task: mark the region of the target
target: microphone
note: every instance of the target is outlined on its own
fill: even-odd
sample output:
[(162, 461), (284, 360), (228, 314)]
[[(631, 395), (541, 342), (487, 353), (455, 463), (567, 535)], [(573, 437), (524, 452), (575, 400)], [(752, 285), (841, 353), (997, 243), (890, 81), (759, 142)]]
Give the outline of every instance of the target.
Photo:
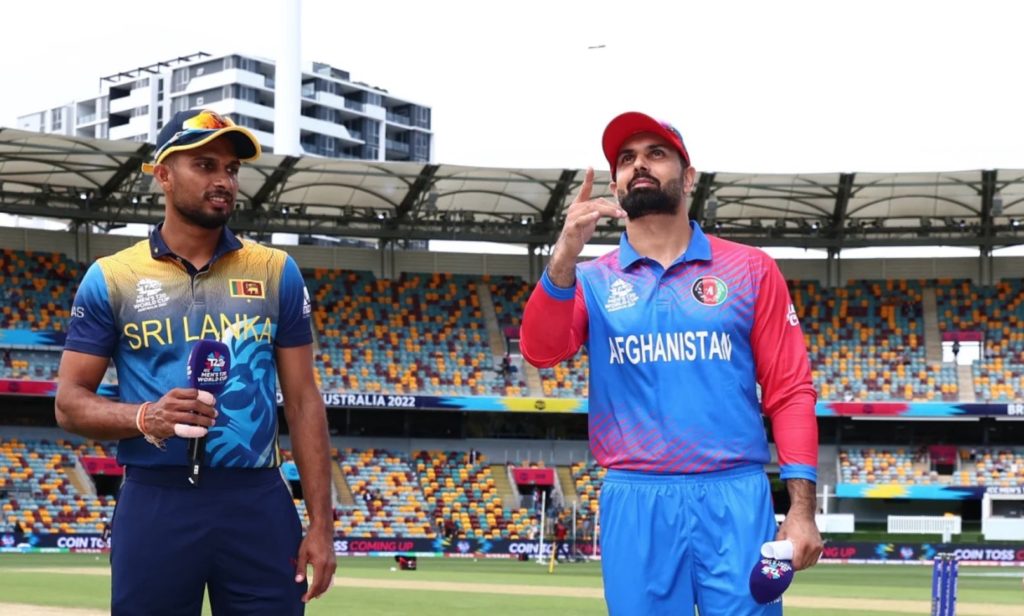
[(788, 540), (765, 542), (761, 548), (761, 556), (752, 569), (750, 576), (750, 591), (756, 602), (760, 604), (768, 604), (778, 599), (789, 586), (793, 580), (794, 572), (792, 561), (794, 550), (792, 542)]
[[(200, 391), (200, 399), (211, 404), (215, 403), (215, 398), (223, 389), (228, 379), (230, 367), (230, 351), (227, 345), (218, 341), (205, 339), (197, 341), (191, 350), (187, 364), (187, 375), (189, 386)], [(189, 481), (193, 487), (198, 486), (200, 469), (205, 453), (205, 437), (207, 429), (177, 424), (175, 430), (178, 435), (190, 438), (189, 445), (190, 474)], [(205, 391), (209, 396), (202, 396)]]

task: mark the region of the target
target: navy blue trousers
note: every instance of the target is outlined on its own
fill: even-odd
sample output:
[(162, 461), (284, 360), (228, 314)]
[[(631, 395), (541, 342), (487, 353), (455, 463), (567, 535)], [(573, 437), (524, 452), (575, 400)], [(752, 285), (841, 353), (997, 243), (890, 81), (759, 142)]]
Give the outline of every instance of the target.
[(308, 585), (294, 582), (297, 552), (301, 539), (301, 525), (289, 492), (278, 469), (229, 469), (203, 468), (198, 487), (189, 486), (187, 467), (148, 468), (128, 467), (113, 518), (111, 539), (112, 593), (111, 613), (115, 616), (153, 615), (200, 616), (204, 591), (208, 589), (213, 614), (218, 616), (249, 615), (285, 616), (305, 613), (301, 597)]

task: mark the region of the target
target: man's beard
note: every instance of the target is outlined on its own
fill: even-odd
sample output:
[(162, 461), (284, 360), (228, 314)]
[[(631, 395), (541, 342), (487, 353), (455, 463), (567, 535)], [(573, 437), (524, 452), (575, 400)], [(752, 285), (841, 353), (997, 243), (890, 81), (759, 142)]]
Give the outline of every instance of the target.
[[(624, 196), (620, 196), (620, 205), (627, 214), (630, 220), (635, 220), (651, 214), (659, 214), (674, 215), (678, 212), (682, 199), (683, 190), (681, 179), (674, 179), (665, 183), (664, 187), (659, 186), (651, 188), (630, 189)], [(637, 176), (634, 181), (640, 177), (655, 180), (649, 176)]]
[(174, 202), (173, 206), (180, 215), (188, 221), (200, 227), (211, 230), (220, 228), (226, 225), (233, 211), (233, 207), (229, 208), (226, 212), (222, 213), (218, 212), (205, 212), (201, 206), (188, 207)]

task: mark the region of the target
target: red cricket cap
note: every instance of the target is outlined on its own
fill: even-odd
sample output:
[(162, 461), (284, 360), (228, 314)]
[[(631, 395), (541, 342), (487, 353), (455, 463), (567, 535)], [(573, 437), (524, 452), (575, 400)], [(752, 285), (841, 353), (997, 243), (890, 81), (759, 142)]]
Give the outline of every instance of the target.
[(634, 135), (647, 132), (655, 134), (663, 138), (678, 151), (686, 167), (690, 166), (690, 158), (679, 131), (669, 123), (659, 121), (645, 114), (638, 112), (626, 112), (612, 119), (605, 129), (602, 139), (603, 151), (610, 166), (611, 174), (614, 180), (616, 173), (616, 166), (619, 150), (623, 143)]

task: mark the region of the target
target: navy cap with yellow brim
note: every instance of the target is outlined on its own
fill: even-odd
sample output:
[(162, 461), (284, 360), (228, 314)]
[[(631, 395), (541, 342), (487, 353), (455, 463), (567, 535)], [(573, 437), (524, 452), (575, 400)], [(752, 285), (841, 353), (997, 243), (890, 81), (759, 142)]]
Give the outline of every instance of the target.
[(157, 139), (157, 148), (153, 162), (142, 164), (142, 172), (153, 173), (155, 166), (159, 164), (170, 154), (200, 147), (222, 136), (231, 140), (239, 160), (246, 162), (258, 159), (262, 153), (258, 139), (248, 129), (236, 125), (229, 119), (209, 110), (195, 109), (177, 112), (161, 130)]

